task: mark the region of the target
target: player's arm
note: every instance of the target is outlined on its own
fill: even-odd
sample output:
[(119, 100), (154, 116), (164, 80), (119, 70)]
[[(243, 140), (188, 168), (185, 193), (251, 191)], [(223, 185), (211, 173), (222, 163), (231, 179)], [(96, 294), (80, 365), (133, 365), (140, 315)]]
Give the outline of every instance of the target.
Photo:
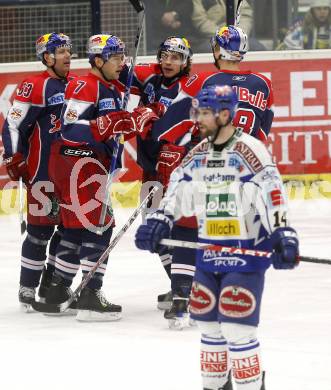
[(258, 133), (256, 137), (257, 138), (263, 141), (266, 141), (271, 130), (273, 120), (274, 116), (273, 105), (274, 104), (273, 89), (272, 85), (271, 80), (260, 74), (259, 73), (259, 77), (263, 79), (265, 84), (265, 89), (267, 97), (268, 95), (267, 100), (266, 107), (264, 111), (263, 116), (261, 120), (260, 128), (258, 129)]
[[(278, 269), (293, 269), (298, 263), (298, 239), (297, 234), (294, 228), (290, 227), (288, 217), (288, 207), (286, 194), (281, 177), (277, 168), (271, 161), (271, 155), (264, 162), (263, 167), (251, 180), (243, 185), (243, 194), (244, 200), (243, 204), (247, 206), (249, 204), (256, 208), (257, 213), (260, 217), (263, 225), (268, 234), (267, 239), (271, 248), (274, 252), (272, 259), (274, 267)], [(264, 155), (267, 156), (266, 149)]]
[(18, 89), (14, 99), (13, 104), (8, 113), (2, 129), (2, 139), (4, 147), (4, 153), (3, 160), (8, 174), (12, 180), (18, 180), (21, 176), (25, 182), (28, 180), (27, 166), (25, 160), (28, 153), (28, 140), (34, 127), (38, 117), (45, 104), (42, 94), (42, 89), (37, 80), (32, 79), (28, 79), (22, 82)]

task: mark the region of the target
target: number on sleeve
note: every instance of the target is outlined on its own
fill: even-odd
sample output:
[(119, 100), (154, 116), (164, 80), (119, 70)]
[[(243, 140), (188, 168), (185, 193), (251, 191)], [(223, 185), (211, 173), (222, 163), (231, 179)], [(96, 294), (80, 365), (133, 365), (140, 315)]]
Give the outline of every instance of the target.
[(273, 214), (275, 219), (274, 227), (277, 228), (282, 226), (286, 227), (287, 225), (287, 219), (286, 212), (283, 212), (281, 216), (279, 211), (277, 211)]

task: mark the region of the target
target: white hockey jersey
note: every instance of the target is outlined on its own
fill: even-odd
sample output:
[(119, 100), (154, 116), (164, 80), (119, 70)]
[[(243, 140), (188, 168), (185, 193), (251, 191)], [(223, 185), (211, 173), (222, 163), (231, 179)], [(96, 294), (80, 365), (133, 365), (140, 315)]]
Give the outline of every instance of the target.
[(177, 220), (183, 216), (187, 217), (194, 215), (198, 218), (199, 234), (199, 241), (232, 247), (259, 250), (262, 256), (253, 256), (247, 252), (238, 249), (234, 254), (225, 253), (217, 250), (198, 250), (197, 261), (197, 266), (213, 272), (228, 272), (232, 271), (249, 272), (265, 269), (270, 266), (270, 256), (262, 255), (262, 251), (272, 251), (269, 234), (279, 227), (284, 227), (288, 225), (287, 216), (287, 202), (285, 192), (279, 172), (269, 152), (262, 142), (249, 135), (237, 130), (221, 151), (215, 150), (214, 145), (207, 142), (190, 158), (186, 161), (172, 173), (168, 190), (160, 205), (165, 213), (172, 216)]

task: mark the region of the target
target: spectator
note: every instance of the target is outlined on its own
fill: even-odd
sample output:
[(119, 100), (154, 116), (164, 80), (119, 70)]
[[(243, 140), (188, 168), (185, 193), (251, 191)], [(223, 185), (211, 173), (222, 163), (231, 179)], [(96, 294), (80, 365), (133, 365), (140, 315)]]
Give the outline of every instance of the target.
[(155, 54), (155, 50), (166, 37), (173, 36), (183, 36), (187, 37), (192, 45), (193, 50), (198, 39), (197, 34), (192, 22), (193, 5), (191, 0), (180, 1), (172, 0), (145, 0), (146, 10), (147, 49), (147, 54)]
[(303, 19), (298, 21), (290, 28), (285, 37), (277, 49), (282, 50), (318, 49), (326, 49), (331, 48), (331, 0), (311, 0), (310, 10), (304, 15)]
[[(201, 44), (194, 47), (195, 52), (210, 52), (210, 47), (206, 40), (215, 34), (216, 29), (225, 26), (227, 22), (226, 17), (226, 0), (192, 0), (193, 6), (193, 11), (192, 18), (193, 24), (200, 34), (202, 38)], [(249, 35), (252, 29), (253, 13), (251, 6), (247, 1), (244, 1), (241, 8), (240, 17), (240, 27), (244, 30), (247, 35)], [(249, 39), (250, 50), (265, 50), (264, 46), (254, 39)]]

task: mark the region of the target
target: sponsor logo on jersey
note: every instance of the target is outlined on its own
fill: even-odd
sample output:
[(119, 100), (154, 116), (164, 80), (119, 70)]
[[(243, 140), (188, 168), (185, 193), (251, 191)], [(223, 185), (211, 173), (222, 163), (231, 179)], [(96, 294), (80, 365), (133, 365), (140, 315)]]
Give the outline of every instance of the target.
[(235, 220), (214, 220), (210, 221), (206, 221), (206, 231), (207, 235), (211, 237), (228, 236), (240, 236), (240, 228), (239, 221)]
[(48, 105), (50, 106), (59, 104), (63, 104), (64, 102), (64, 93), (58, 93), (48, 98)]
[(275, 180), (279, 181), (278, 175), (276, 170), (274, 169), (269, 169), (271, 170), (266, 170), (264, 174), (262, 176), (262, 181), (270, 181)]
[(173, 99), (164, 97), (163, 95), (159, 100), (159, 102), (163, 104), (167, 107), (169, 107), (172, 103)]
[(9, 117), (14, 121), (18, 120), (23, 116), (23, 112), (22, 110), (15, 107), (12, 107), (10, 110)]
[(207, 168), (223, 168), (225, 165), (225, 160), (209, 160), (207, 163)]
[(283, 194), (282, 193), (281, 189), (275, 188), (277, 189), (274, 189), (268, 193), (268, 196), (272, 205), (273, 206), (277, 206), (281, 205), (285, 203)]
[(114, 110), (116, 108), (115, 104), (115, 100), (112, 98), (108, 98), (104, 99), (101, 99), (99, 102), (99, 111), (106, 110)]
[(242, 172), (244, 169), (244, 165), (242, 161), (239, 157), (235, 156), (231, 156), (233, 157), (230, 157), (228, 164), (230, 167), (234, 167), (237, 171)]
[(65, 115), (65, 121), (69, 123), (73, 123), (73, 122), (77, 121), (78, 117), (78, 113), (77, 110), (71, 109), (67, 109)]
[(238, 286), (228, 286), (222, 289), (219, 300), (219, 309), (220, 313), (228, 317), (235, 318), (241, 318), (250, 316), (254, 311), (256, 307), (256, 300), (254, 296), (251, 291), (242, 287)]
[[(231, 361), (233, 376), (236, 379), (241, 379), (239, 380), (247, 379), (255, 377), (256, 378), (261, 372), (258, 354), (254, 354), (254, 355), (244, 358), (235, 359), (231, 359)], [(248, 382), (253, 382), (257, 380), (251, 379), (250, 381), (246, 381), (243, 383)]]
[(66, 146), (61, 146), (60, 150), (60, 154), (67, 156), (78, 157), (80, 158), (85, 157), (91, 157), (96, 158), (97, 157), (95, 153), (91, 150), (87, 150), (74, 148)]
[(245, 143), (241, 142), (237, 142), (234, 148), (234, 150), (244, 157), (248, 164), (252, 169), (254, 172), (258, 172), (262, 170), (263, 166), (261, 162), (255, 154)]
[(235, 75), (237, 76), (233, 76), (232, 79), (234, 81), (244, 81), (246, 80), (246, 76), (242, 75)]
[(206, 217), (230, 217), (237, 216), (237, 206), (235, 200), (235, 194), (206, 194)]
[(246, 102), (253, 106), (265, 111), (265, 110), (267, 106), (267, 101), (265, 98), (264, 93), (258, 90), (255, 94), (251, 93), (249, 89), (243, 87), (233, 86), (233, 88), (236, 92), (238, 96), (238, 100), (242, 102)]
[(148, 101), (151, 103), (155, 102), (155, 91), (154, 87), (152, 83), (147, 83), (146, 87), (145, 87), (144, 91), (148, 98)]
[(211, 290), (205, 286), (197, 282), (193, 282), (192, 287), (190, 298), (190, 309), (191, 313), (199, 315), (208, 313), (215, 307), (216, 301), (215, 296)]
[(246, 261), (238, 257), (236, 257), (222, 256), (222, 252), (213, 250), (206, 250), (204, 252), (201, 260), (206, 263), (213, 262), (214, 262), (214, 266), (219, 267), (219, 266), (228, 267), (241, 267), (246, 265), (247, 263)]
[(235, 180), (235, 176), (233, 175), (225, 175), (218, 173), (214, 173), (212, 174), (204, 175), (203, 177), (203, 181), (209, 183), (213, 184), (217, 184), (221, 182), (230, 182)]

